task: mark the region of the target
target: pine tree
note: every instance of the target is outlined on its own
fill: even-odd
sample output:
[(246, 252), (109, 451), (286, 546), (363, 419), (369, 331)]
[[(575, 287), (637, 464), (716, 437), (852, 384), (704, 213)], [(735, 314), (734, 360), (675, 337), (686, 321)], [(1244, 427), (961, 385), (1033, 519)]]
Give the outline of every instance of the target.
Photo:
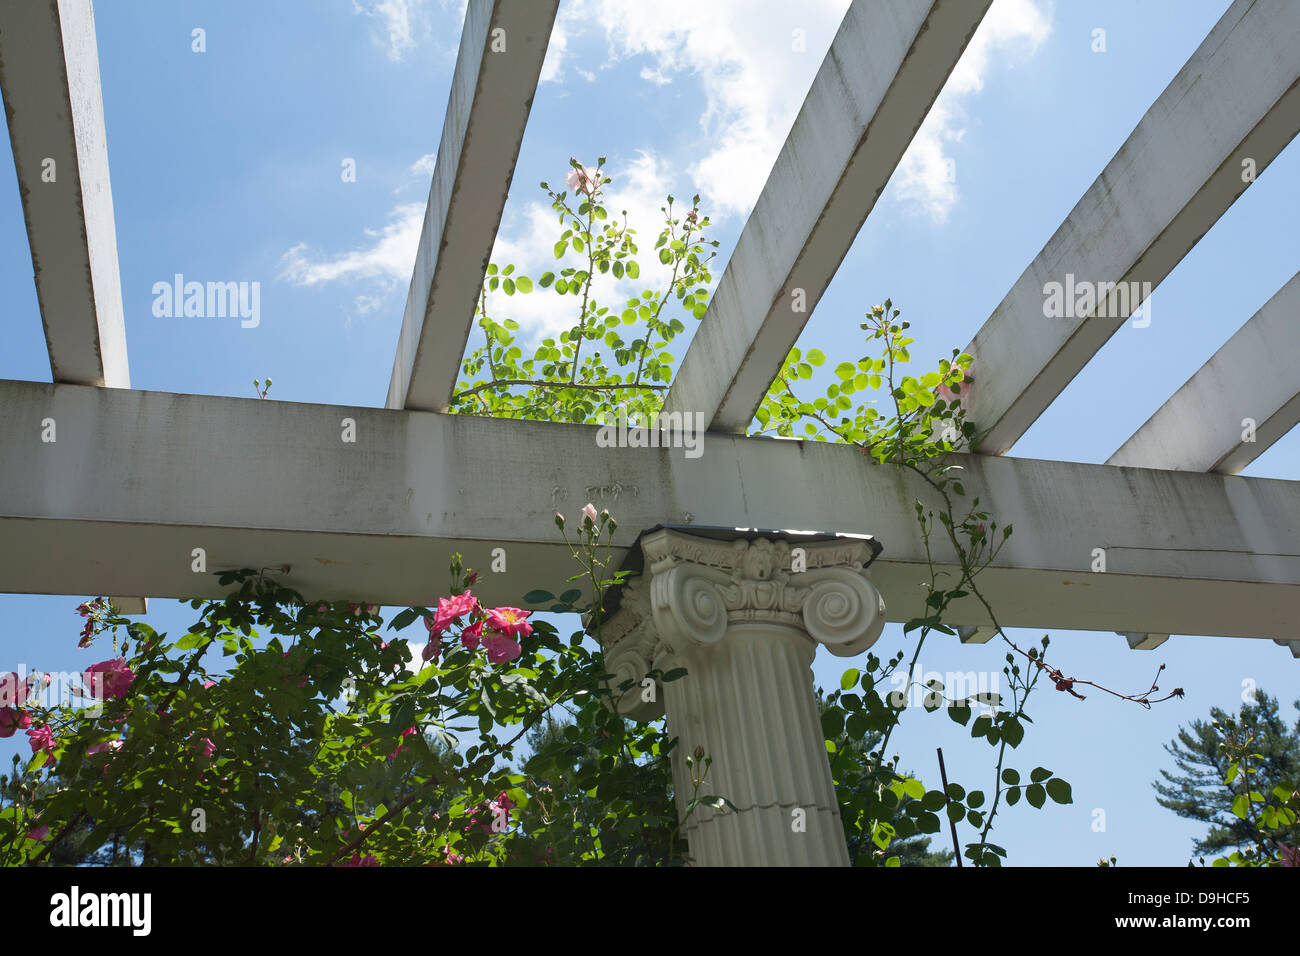
[[(1249, 750), (1264, 759), (1252, 762), (1260, 771), (1249, 787), (1264, 794), (1272, 805), (1279, 803), (1270, 791), (1280, 785), (1293, 790), (1300, 786), (1300, 720), (1290, 729), (1279, 714), (1278, 699), (1258, 689), (1254, 703), (1243, 704), (1239, 715), (1230, 714), (1217, 707), (1211, 708), (1209, 721), (1195, 720), (1164, 748), (1174, 759), (1178, 772), (1159, 771), (1164, 780), (1153, 783), (1158, 803), (1182, 817), (1207, 824), (1208, 833), (1194, 841), (1194, 854), (1219, 856), (1234, 849), (1261, 848), (1263, 838), (1251, 825), (1231, 812), (1235, 790), (1224, 782), (1229, 760), (1220, 745), (1224, 738), (1221, 728), (1231, 720), (1254, 739)], [(1300, 824), (1274, 832), (1272, 837), (1294, 847), (1300, 838)]]

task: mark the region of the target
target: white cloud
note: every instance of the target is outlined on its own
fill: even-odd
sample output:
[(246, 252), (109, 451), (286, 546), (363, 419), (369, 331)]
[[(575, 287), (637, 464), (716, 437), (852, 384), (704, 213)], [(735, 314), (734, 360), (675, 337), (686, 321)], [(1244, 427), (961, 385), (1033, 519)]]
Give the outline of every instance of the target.
[(412, 175), (420, 176), (431, 177), (434, 171), (436, 164), (436, 152), (426, 154), (411, 164), (410, 171)]
[[(747, 213), (758, 196), (822, 58), (848, 6), (848, 0), (811, 0), (797, 5), (778, 0), (665, 0), (651, 4), (626, 0), (577, 0), (561, 7), (560, 19), (571, 36), (593, 28), (601, 31), (608, 45), (610, 63), (639, 56), (649, 60), (639, 72), (645, 81), (663, 86), (679, 76), (697, 76), (705, 96), (705, 108), (698, 121), (700, 133), (710, 145), (687, 172), (706, 199), (709, 212), (716, 217)], [(807, 48), (797, 51), (793, 33), (803, 30)]]
[(906, 152), (892, 180), (900, 200), (927, 215), (937, 223), (944, 222), (959, 196), (955, 175), (955, 161), (945, 148), (947, 144), (961, 141), (966, 132), (960, 101), (982, 90), (995, 51), (1000, 63), (1032, 54), (1051, 32), (1047, 16), (1033, 0), (996, 0), (956, 65), (948, 81)]
[[(383, 228), (365, 230), (368, 241), (345, 253), (326, 254), (299, 242), (281, 257), (279, 277), (298, 286), (366, 282), (377, 283), (377, 288), (354, 296), (355, 314), (371, 314), (391, 304), (393, 294), (408, 288), (423, 223), (424, 202), (397, 204)], [(604, 199), (612, 217), (623, 218), (623, 211), (636, 234), (642, 273), (637, 281), (615, 281), (611, 275), (598, 276), (591, 292), (600, 305), (610, 305), (627, 298), (636, 290), (666, 287), (669, 273), (659, 262), (652, 248), (662, 226), (662, 208), (674, 185), (662, 161), (644, 150), (626, 166), (605, 169), (613, 180)], [(557, 216), (547, 203), (532, 201), (521, 207), (509, 206), (490, 259), (500, 265), (513, 264), (518, 272), (535, 278), (547, 271), (586, 264), (582, 256), (571, 251), (563, 262), (555, 261), (553, 247), (557, 237)], [(557, 300), (554, 292), (536, 287), (531, 294), (507, 297), (500, 290), (488, 296), (489, 314), (521, 322), (524, 340), (531, 342), (568, 327), (577, 319), (578, 299)], [(679, 217), (689, 206), (689, 199), (676, 198)], [(412, 164), (412, 169), (428, 164), (428, 155)], [(559, 186), (567, 167), (552, 177)]]
[[(559, 80), (561, 64), (576, 37), (591, 29), (600, 31), (608, 46), (607, 68), (623, 59), (646, 58), (639, 75), (647, 82), (663, 86), (679, 76), (694, 76), (700, 82), (706, 101), (698, 126), (711, 145), (688, 169), (714, 216), (744, 215), (753, 207), (850, 0), (810, 0), (797, 6), (780, 0), (665, 0), (652, 4), (630, 0), (573, 0), (562, 7), (555, 31), (562, 36), (563, 51), (548, 57), (549, 79)], [(991, 65), (1034, 52), (1051, 30), (1042, 0), (995, 0), (895, 174), (898, 197), (911, 207), (941, 222), (958, 198), (949, 148), (966, 134), (960, 102), (981, 90)]]
[[(409, 282), (424, 218), (425, 203), (403, 203), (392, 210), (388, 224), (381, 229), (366, 229), (365, 234), (371, 240), (369, 244), (342, 254), (326, 255), (313, 252), (306, 244), (300, 243), (288, 250), (281, 259), (279, 277), (299, 286), (310, 286), (328, 282), (378, 279), (390, 291), (400, 283)], [(374, 310), (373, 304), (366, 311)]]
[[(706, 196), (705, 209), (714, 217), (746, 214), (755, 202), (847, 6), (849, 0), (810, 0), (796, 9), (782, 0), (668, 0), (654, 4), (598, 0), (573, 0), (562, 5), (544, 67), (542, 80), (559, 81), (574, 37), (596, 29), (609, 46), (604, 70), (627, 58), (646, 57), (639, 73), (646, 82), (664, 86), (685, 75), (698, 78), (706, 101), (697, 123), (710, 148), (683, 171), (686, 195), (696, 187)], [(958, 199), (948, 148), (965, 136), (961, 101), (981, 91), (992, 64), (1033, 53), (1051, 31), (1040, 0), (996, 0), (893, 177), (901, 201), (941, 222)], [(378, 310), (383, 297), (407, 286), (423, 222), (424, 202), (396, 205), (384, 228), (366, 230), (367, 242), (348, 252), (328, 256), (297, 244), (282, 257), (280, 276), (300, 286), (339, 281), (378, 280), (382, 292), (357, 296), (356, 307), (361, 314)], [(615, 179), (607, 203), (612, 212), (628, 211), (640, 245), (643, 273), (635, 288), (654, 288), (666, 281), (651, 250), (661, 222), (660, 206), (674, 186), (671, 163), (645, 148), (626, 166), (607, 170)], [(535, 277), (559, 266), (552, 255), (557, 219), (547, 204), (508, 207), (491, 259)], [(490, 297), (490, 312), (517, 319), (531, 338), (556, 332), (572, 322), (578, 304), (557, 316), (555, 294), (539, 289), (528, 295)], [(356, 9), (386, 25), (390, 48), (399, 54), (413, 42), (413, 10), (424, 0), (353, 0)], [(632, 285), (605, 276), (595, 282), (595, 295), (604, 303), (624, 298)], [(436, 156), (428, 153), (411, 164), (411, 175), (431, 176)], [(551, 179), (558, 185), (566, 168), (559, 168)], [(589, 81), (593, 74), (575, 67), (575, 72)], [(799, 30), (803, 43), (791, 42)]]
[(389, 59), (396, 62), (402, 60), (406, 52), (415, 46), (424, 24), (425, 0), (353, 0), (353, 12), (373, 20), (373, 38), (385, 51)]
[(539, 83), (556, 82), (560, 81), (562, 77), (561, 71), (567, 50), (569, 36), (563, 17), (557, 17), (549, 39), (546, 53), (541, 71), (539, 75)]
[(671, 77), (666, 76), (658, 69), (652, 70), (648, 67), (643, 67), (640, 72), (640, 78), (658, 85), (666, 85), (672, 82)]

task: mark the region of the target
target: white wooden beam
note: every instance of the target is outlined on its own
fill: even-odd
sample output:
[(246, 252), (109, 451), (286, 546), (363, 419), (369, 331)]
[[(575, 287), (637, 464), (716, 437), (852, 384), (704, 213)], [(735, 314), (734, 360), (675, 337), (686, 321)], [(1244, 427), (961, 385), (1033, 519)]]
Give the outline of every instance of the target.
[(445, 410), (449, 404), (475, 314), (475, 309), (507, 196), (559, 0), (469, 0), (412, 280), (405, 309), (386, 403), (388, 408)]
[(1300, 273), (1296, 274), (1209, 359), (1162, 407), (1109, 458), (1107, 464), (1237, 474), (1258, 457), (1300, 421), (1300, 305)]
[[(924, 552), (911, 502), (930, 493), (911, 475), (873, 464), (853, 447), (707, 434), (696, 448), (601, 448), (597, 427), (21, 382), (0, 382), (0, 591), (186, 597), (222, 594), (214, 575), (192, 570), (200, 548), (207, 570), (265, 568), (311, 597), (389, 604), (430, 603), (444, 586), (447, 557), (455, 550), (480, 571), (483, 600), (514, 604), (533, 588), (565, 591), (572, 563), (553, 523), (556, 510), (576, 521), (585, 502), (608, 508), (620, 520), (615, 549), (624, 554), (641, 531), (657, 525), (826, 531), (877, 536), (885, 548), (871, 571), (894, 622), (919, 615), (924, 599)], [(1294, 611), (1300, 602), (1300, 482), (971, 455), (953, 458), (967, 469), (965, 489), (1015, 532), (980, 581), (1005, 626), (1278, 638), (1298, 635)], [(968, 597), (953, 612), (954, 623), (979, 626), (989, 622)], [(506, 572), (491, 573), (494, 548), (504, 548)], [(57, 423), (57, 442), (42, 442), (47, 417)], [(938, 550), (944, 568), (954, 558)]]
[[(1300, 129), (1300, 4), (1286, 0), (1236, 0), (1149, 110), (1108, 165), (965, 349), (974, 356), (974, 387), (967, 417), (988, 432), (977, 449), (988, 454), (1005, 454), (1130, 315), (1149, 289), (1158, 285)], [(1087, 302), (1085, 288), (1112, 281), (1137, 292), (1137, 302), (1109, 298), (1104, 317)], [(1066, 317), (1048, 317), (1048, 287), (1052, 282), (1078, 290)], [(1156, 315), (1141, 321), (1171, 321)]]
[(90, 0), (33, 0), (0, 3), (0, 77), (53, 381), (128, 389), (130, 385), (94, 19)]
[(731, 257), (666, 399), (666, 410), (704, 414), (712, 431), (745, 432), (761, 399), (805, 325), (992, 0), (854, 0), (843, 21)]

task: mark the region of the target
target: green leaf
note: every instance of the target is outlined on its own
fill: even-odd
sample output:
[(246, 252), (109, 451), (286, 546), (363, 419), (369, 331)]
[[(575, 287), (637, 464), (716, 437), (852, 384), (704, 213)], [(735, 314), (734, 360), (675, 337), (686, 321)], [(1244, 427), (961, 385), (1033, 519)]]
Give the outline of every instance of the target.
[(949, 716), (953, 721), (963, 725), (967, 724), (972, 714), (972, 710), (970, 706), (964, 702), (950, 706), (948, 709)]
[(416, 618), (420, 616), (419, 611), (413, 608), (409, 608), (398, 613), (389, 624), (389, 629), (394, 630), (400, 630), (414, 622)]
[(854, 687), (858, 680), (861, 672), (856, 668), (850, 668), (843, 673), (841, 677), (841, 688), (846, 691)]
[(1030, 776), (1031, 781), (1035, 783), (1040, 783), (1046, 780), (1052, 776), (1052, 772), (1040, 766), (1031, 771)]
[(555, 242), (554, 251), (554, 255), (556, 259), (562, 258), (568, 247), (568, 243), (563, 240)]
[(932, 790), (927, 792), (921, 801), (921, 805), (925, 811), (936, 811), (946, 805), (947, 799), (942, 791)]
[(1062, 779), (1054, 777), (1048, 780), (1045, 785), (1046, 791), (1053, 801), (1059, 804), (1068, 804), (1072, 803), (1072, 791), (1069, 783)]
[(971, 733), (972, 738), (978, 738), (986, 735), (992, 726), (992, 718), (988, 715), (982, 715), (977, 717), (972, 726)]
[(1002, 771), (1001, 778), (1004, 783), (1010, 785), (1014, 785), (1019, 783), (1020, 777), (1018, 771), (1012, 768), (1007, 768)]
[(522, 293), (527, 293), (531, 292), (533, 287), (532, 280), (526, 276), (520, 275), (515, 278), (515, 286), (518, 291)]
[(1046, 792), (1044, 787), (1040, 784), (1032, 784), (1026, 788), (1025, 795), (1027, 801), (1035, 808), (1042, 808), (1046, 801)]
[(902, 782), (904, 795), (910, 798), (918, 800), (922, 799), (926, 793), (924, 785), (918, 780), (910, 778)]
[(1234, 798), (1231, 808), (1232, 812), (1241, 819), (1246, 819), (1250, 800), (1246, 794), (1241, 794)]
[(556, 601), (555, 595), (548, 591), (542, 590), (532, 590), (523, 596), (524, 604), (541, 604)]
[(626, 265), (626, 272), (627, 276), (634, 279), (638, 278), (640, 273), (639, 266), (635, 261), (628, 261)]
[(502, 283), (502, 287), (507, 296), (513, 296), (516, 286), (516, 284), (512, 278), (505, 278)]
[(1022, 791), (1019, 786), (1013, 786), (1006, 791), (1006, 801), (1009, 806), (1013, 806), (1019, 801)]
[(1015, 717), (1008, 717), (1001, 723), (1001, 735), (1013, 749), (1017, 746), (1023, 740), (1024, 732), (1024, 728)]
[(825, 355), (820, 349), (812, 349), (807, 354), (807, 359), (810, 364), (814, 366), (820, 366), (824, 364), (825, 360)]

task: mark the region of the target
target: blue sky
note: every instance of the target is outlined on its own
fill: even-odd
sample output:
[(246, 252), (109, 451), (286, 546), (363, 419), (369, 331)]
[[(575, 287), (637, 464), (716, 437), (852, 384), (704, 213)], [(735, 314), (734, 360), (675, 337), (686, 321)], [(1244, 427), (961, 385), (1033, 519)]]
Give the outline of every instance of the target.
[[(273, 377), (273, 399), (383, 406), (463, 16), (460, 4), (417, 0), (207, 3), (141, 0), (97, 5), (96, 17), (132, 385), (140, 389), (252, 397), (253, 378)], [(799, 346), (860, 356), (859, 321), (869, 306), (889, 296), (913, 324), (917, 361), (927, 364), (966, 344), (1227, 7), (1227, 0), (997, 1), (806, 328)], [(651, 238), (663, 195), (701, 193), (726, 259), (838, 25), (847, 0), (628, 3), (564, 0), (520, 156), (495, 257), (536, 275), (549, 263), (554, 239), (538, 180), (561, 181), (569, 159), (607, 155), (613, 201)], [(1149, 711), (1096, 694), (1086, 702), (1042, 690), (1016, 765), (1050, 767), (1075, 785), (1073, 806), (1011, 809), (996, 832), (1014, 864), (1088, 864), (1115, 853), (1123, 864), (1186, 864), (1193, 828), (1154, 804), (1149, 785), (1178, 726), (1218, 705), (1235, 710), (1250, 680), (1280, 696), (1293, 722), (1300, 663), (1272, 642), (1176, 636), (1155, 652), (1133, 652), (1109, 632), (1055, 632), (1053, 653), (1066, 670), (1131, 692), (1146, 688), (1159, 663), (1188, 696)], [(1300, 247), (1300, 148), (1292, 143), (1153, 293), (1149, 328), (1123, 327), (1012, 450), (1020, 457), (1102, 462), (1255, 311), (1294, 274)], [(50, 381), (11, 151), (0, 151), (0, 292), (8, 322), (0, 378)], [(80, 597), (0, 596), (0, 669), (74, 670), (99, 659), (75, 650)], [(989, 790), (991, 755), (943, 717), (917, 710), (906, 717), (897, 742), (906, 764), (932, 782), (935, 746), (943, 746), (950, 778)], [(154, 317), (152, 286), (179, 273), (198, 281), (260, 282), (261, 322)], [(934, 641), (922, 668), (941, 672), (1000, 671), (1003, 650)], [(1247, 468), (1246, 475), (1300, 480), (1300, 438), (1292, 433)], [(510, 303), (532, 338), (567, 323), (535, 296)], [(151, 601), (150, 623), (174, 632), (191, 623), (195, 612), (175, 601)], [(820, 682), (836, 687), (844, 663), (822, 655), (815, 669)], [(884, 655), (911, 644), (891, 625), (875, 649)], [(1106, 52), (1093, 52), (1096, 28), (1106, 30)], [(206, 52), (192, 51), (194, 29), (203, 29)], [(348, 159), (356, 160), (356, 182), (340, 176)], [(1106, 811), (1106, 831), (1094, 832), (1095, 809)]]

